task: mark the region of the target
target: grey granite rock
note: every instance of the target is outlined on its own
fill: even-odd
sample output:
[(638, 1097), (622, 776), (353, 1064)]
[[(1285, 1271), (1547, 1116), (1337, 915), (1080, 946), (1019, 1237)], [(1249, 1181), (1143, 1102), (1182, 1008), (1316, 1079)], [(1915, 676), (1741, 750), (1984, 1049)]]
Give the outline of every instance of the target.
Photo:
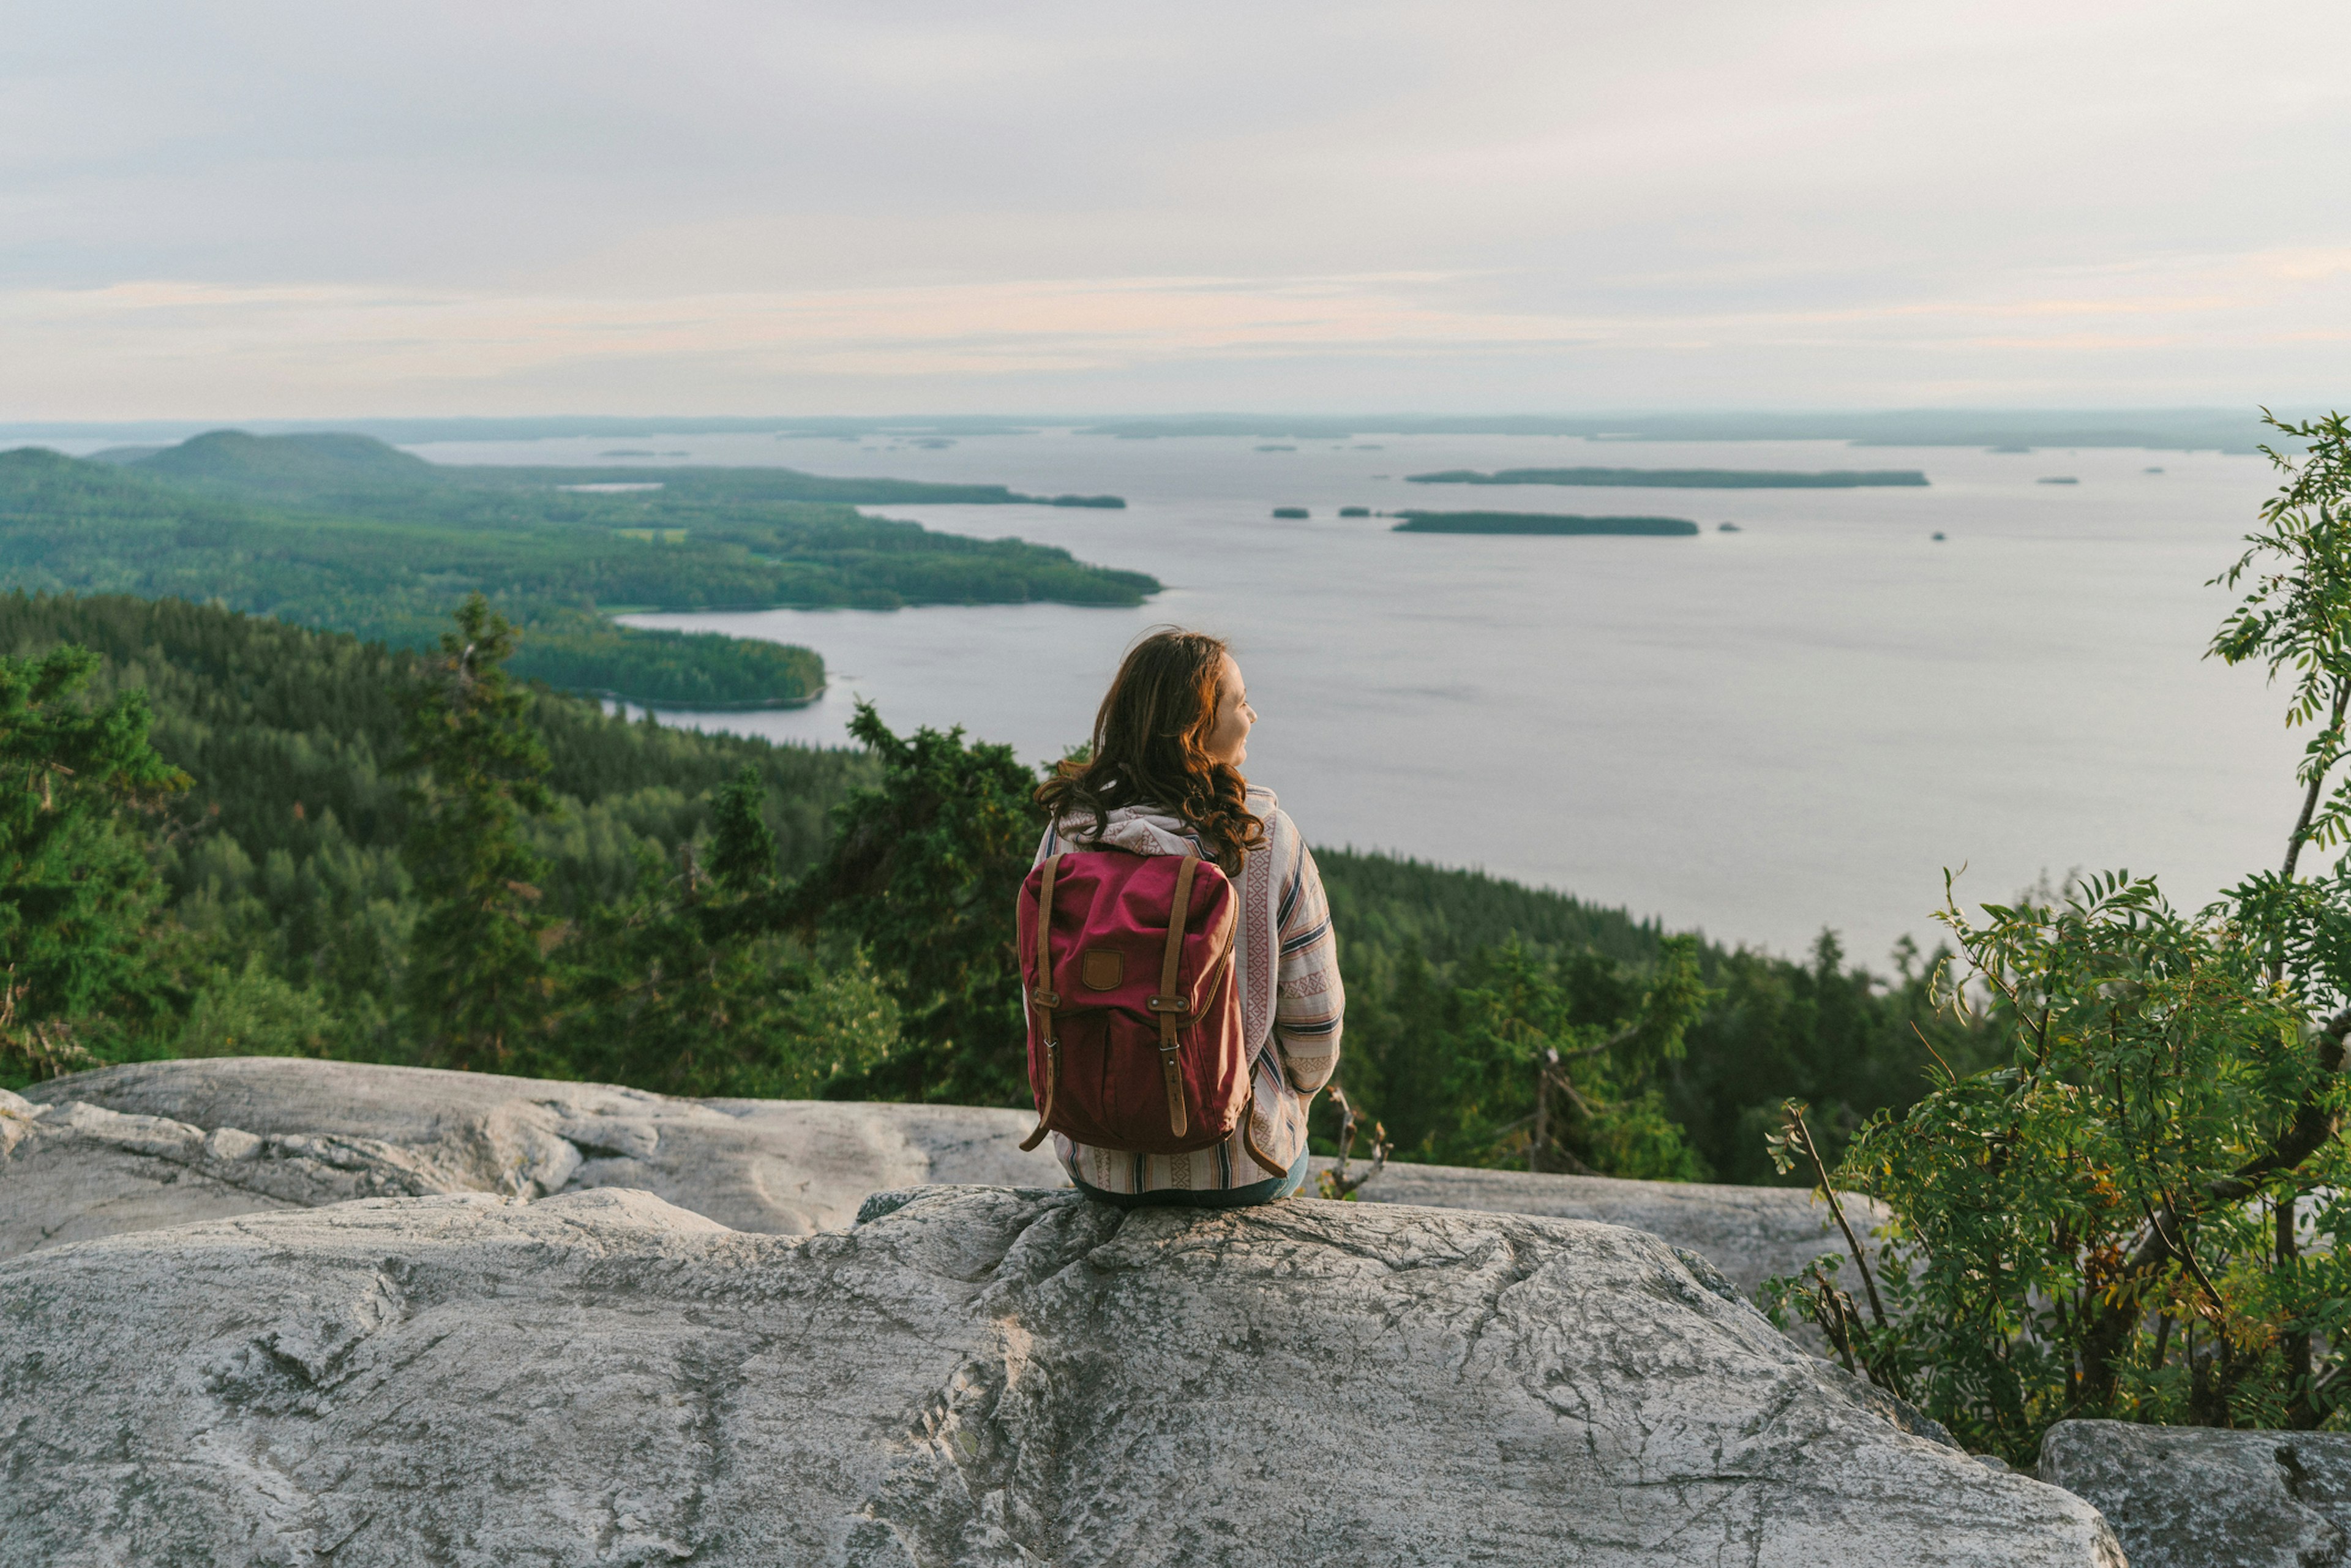
[[(1046, 1150), (1018, 1151), (1031, 1122), (1024, 1113), (964, 1107), (747, 1101), (691, 1101), (599, 1085), (277, 1058), (141, 1062), (40, 1084), (16, 1116), (0, 1103), (0, 1257), (46, 1244), (235, 1213), (367, 1197), (480, 1191), (531, 1196), (605, 1186), (641, 1187), (739, 1229), (794, 1235), (846, 1227), (867, 1194), (928, 1181), (1060, 1186), (1063, 1176)], [(1363, 1189), (1362, 1200), (1595, 1219), (1646, 1228), (1710, 1260), (1740, 1293), (1842, 1245), (1823, 1205), (1804, 1191), (1395, 1165)], [(1848, 1199), (1857, 1227), (1878, 1218), (1866, 1200)]]
[(793, 1235), (847, 1227), (866, 1194), (883, 1187), (943, 1181), (1058, 1185), (1063, 1177), (1049, 1153), (1018, 1151), (1030, 1120), (1010, 1111), (947, 1106), (682, 1099), (601, 1085), (284, 1058), (233, 1058), (140, 1063), (53, 1080), (0, 1107), (0, 1257), (47, 1244), (229, 1214), (379, 1197), (486, 1192), (529, 1198), (607, 1186), (646, 1189), (738, 1229)]
[[(1854, 1267), (1826, 1205), (1808, 1189), (1648, 1181), (1392, 1163), (1360, 1191), (1360, 1200), (1593, 1219), (1647, 1230), (1708, 1258), (1741, 1292), (1750, 1296), (1765, 1277), (1794, 1271), (1823, 1252), (1844, 1257), (1844, 1272), (1850, 1285)], [(1872, 1199), (1844, 1194), (1842, 1201), (1875, 1266), (1876, 1246), (1865, 1239), (1868, 1228), (1883, 1221), (1883, 1211)]]
[(2079, 1499), (1892, 1428), (1743, 1304), (1726, 1298), (1655, 1237), (1593, 1222), (1304, 1199), (1251, 1212), (1115, 1211), (1064, 1192), (946, 1186), (925, 1189), (849, 1231), (798, 1238), (738, 1233), (639, 1192), (591, 1190), (533, 1203), (484, 1194), (363, 1200), (42, 1249), (0, 1265), (0, 1561), (59, 1565), (523, 1564), (1155, 1565), (1561, 1563), (2121, 1568), (2110, 1534)]
[(2053, 1427), (2044, 1438), (2038, 1469), (2041, 1478), (2086, 1499), (2106, 1515), (2135, 1568), (2326, 1568), (2351, 1563), (2351, 1435), (2156, 1427), (2109, 1421), (2065, 1421)]

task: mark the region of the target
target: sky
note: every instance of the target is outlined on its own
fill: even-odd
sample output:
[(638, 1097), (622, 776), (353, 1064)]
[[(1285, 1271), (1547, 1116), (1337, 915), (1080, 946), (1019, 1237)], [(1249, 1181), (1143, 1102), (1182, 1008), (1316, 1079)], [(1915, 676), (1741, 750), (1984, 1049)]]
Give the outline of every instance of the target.
[(337, 5), (15, 0), (0, 44), (0, 421), (466, 414), (1307, 412), (2340, 404), (2351, 329), (2351, 5), (2325, 3), (1686, 1), (1669, 7), (1550, 0), (1188, 4), (691, 1)]

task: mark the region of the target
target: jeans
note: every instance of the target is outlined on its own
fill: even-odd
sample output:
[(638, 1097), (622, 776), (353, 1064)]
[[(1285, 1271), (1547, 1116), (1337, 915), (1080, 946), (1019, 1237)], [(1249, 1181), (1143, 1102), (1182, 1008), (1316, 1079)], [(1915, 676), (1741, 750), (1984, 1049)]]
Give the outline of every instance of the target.
[(1298, 1193), (1311, 1170), (1311, 1159), (1303, 1151), (1286, 1175), (1236, 1187), (1217, 1189), (1160, 1189), (1134, 1194), (1108, 1192), (1071, 1176), (1072, 1182), (1084, 1196), (1123, 1209), (1151, 1207), (1182, 1207), (1211, 1208), (1258, 1206), (1287, 1198)]

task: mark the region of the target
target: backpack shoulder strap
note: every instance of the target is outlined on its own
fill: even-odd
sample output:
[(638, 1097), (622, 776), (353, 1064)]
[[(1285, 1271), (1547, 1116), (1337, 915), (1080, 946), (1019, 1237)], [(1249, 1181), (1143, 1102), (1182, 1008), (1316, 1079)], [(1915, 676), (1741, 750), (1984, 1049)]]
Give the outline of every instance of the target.
[(1037, 1126), (1019, 1146), (1023, 1153), (1033, 1149), (1041, 1142), (1049, 1128), (1060, 1076), (1060, 1045), (1053, 1014), (1061, 1000), (1054, 988), (1051, 946), (1052, 909), (1054, 887), (1061, 854), (1056, 853), (1043, 862), (1036, 933), (1040, 983), (1029, 998), (1038, 1013), (1039, 1031), (1048, 1052), (1046, 1088)]
[(1147, 1006), (1158, 1018), (1163, 1071), (1168, 1102), (1171, 1133), (1179, 1139), (1186, 1134), (1188, 1127), (1178, 1061), (1177, 1025), (1192, 1010), (1189, 999), (1177, 992), (1181, 952), (1188, 918), (1189, 899), (1200, 860), (1187, 852), (1179, 868), (1169, 917), (1159, 992), (1149, 999)]

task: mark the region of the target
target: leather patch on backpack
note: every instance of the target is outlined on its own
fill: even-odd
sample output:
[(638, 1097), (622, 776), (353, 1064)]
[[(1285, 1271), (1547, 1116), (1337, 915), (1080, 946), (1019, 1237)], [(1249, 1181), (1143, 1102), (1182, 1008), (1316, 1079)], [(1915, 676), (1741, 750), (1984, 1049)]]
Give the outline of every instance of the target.
[(1099, 991), (1114, 990), (1123, 981), (1123, 953), (1114, 949), (1092, 948), (1083, 952), (1081, 958), (1080, 974), (1081, 984), (1088, 988)]

